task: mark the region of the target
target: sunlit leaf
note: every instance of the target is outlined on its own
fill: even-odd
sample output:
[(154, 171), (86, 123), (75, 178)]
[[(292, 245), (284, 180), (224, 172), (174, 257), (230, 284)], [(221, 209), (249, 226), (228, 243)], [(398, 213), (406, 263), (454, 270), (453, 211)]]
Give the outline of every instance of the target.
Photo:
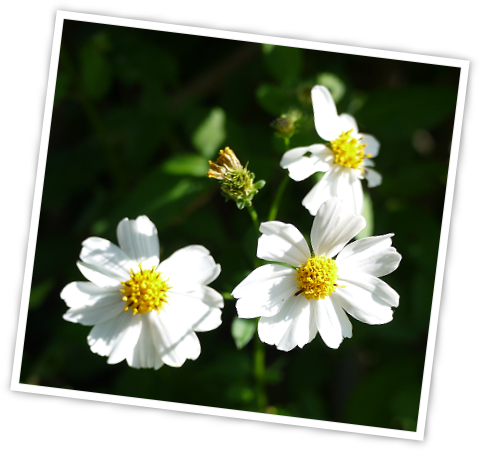
[(165, 161), (162, 166), (163, 169), (166, 173), (174, 175), (188, 175), (198, 177), (205, 177), (209, 167), (207, 159), (197, 154), (185, 154), (174, 156)]
[(225, 112), (220, 108), (214, 108), (210, 113), (194, 132), (192, 139), (193, 144), (200, 153), (207, 158), (213, 158), (219, 151), (226, 137), (225, 124), (226, 119)]
[(366, 227), (361, 231), (359, 233), (356, 237), (356, 239), (359, 239), (371, 236), (373, 236), (374, 232), (374, 215), (373, 204), (369, 193), (364, 190), (364, 201), (362, 215), (366, 220)]
[(335, 102), (338, 103), (343, 97), (345, 93), (346, 89), (344, 82), (336, 75), (332, 73), (328, 72), (324, 72), (319, 74), (317, 78), (317, 84), (322, 85), (328, 88)]
[(231, 330), (232, 336), (234, 339), (237, 349), (241, 349), (248, 344), (254, 335), (257, 325), (256, 319), (247, 319), (235, 317), (232, 323)]

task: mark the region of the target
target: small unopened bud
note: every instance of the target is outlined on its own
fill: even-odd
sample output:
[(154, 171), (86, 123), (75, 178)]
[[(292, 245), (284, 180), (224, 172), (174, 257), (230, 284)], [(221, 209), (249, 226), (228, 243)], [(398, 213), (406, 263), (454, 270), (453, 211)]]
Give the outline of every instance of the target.
[(278, 118), (271, 123), (271, 125), (275, 130), (280, 137), (284, 139), (290, 139), (296, 131), (296, 122), (301, 118), (301, 114), (298, 110), (293, 110), (287, 114), (283, 114), (280, 118)]
[(264, 180), (254, 183), (254, 174), (247, 169), (248, 163), (243, 167), (233, 151), (228, 146), (224, 150), (220, 150), (219, 157), (216, 162), (209, 161), (210, 167), (207, 173), (208, 177), (217, 179), (220, 181), (222, 193), (227, 200), (231, 199), (235, 201), (239, 209), (243, 209), (246, 206), (251, 206), (253, 198), (260, 188), (262, 188), (265, 184)]

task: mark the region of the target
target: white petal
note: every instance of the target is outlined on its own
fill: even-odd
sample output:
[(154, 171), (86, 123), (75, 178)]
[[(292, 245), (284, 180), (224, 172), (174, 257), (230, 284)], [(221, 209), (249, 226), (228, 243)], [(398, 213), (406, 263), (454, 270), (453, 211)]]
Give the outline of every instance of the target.
[(192, 330), (202, 332), (212, 330), (218, 327), (221, 323), (221, 311), (219, 308), (211, 307), (204, 302), (204, 297), (207, 292), (200, 287), (195, 291), (187, 293), (178, 293), (173, 290), (169, 291), (169, 311), (173, 314), (177, 316), (179, 320), (189, 325)]
[(336, 107), (333, 99), (330, 93), (326, 87), (317, 85), (311, 91), (315, 126), (316, 130), (320, 137), (327, 141), (332, 141), (339, 137), (342, 130), (341, 129)]
[(296, 270), (279, 265), (267, 264), (256, 269), (245, 278), (232, 292), (232, 296), (238, 299), (236, 305), (238, 316), (242, 318), (269, 317), (277, 314), (288, 299), (298, 290), (297, 281), (295, 280)]
[(352, 337), (352, 326), (347, 316), (341, 307), (334, 302), (331, 298), (327, 297), (324, 299), (320, 299), (317, 301), (312, 301), (312, 306), (318, 330), (325, 344), (331, 348), (336, 349), (339, 347), (344, 337)]
[(78, 260), (77, 265), (83, 276), (95, 284), (100, 287), (109, 288), (121, 290), (123, 287), (120, 282), (121, 279), (115, 277), (104, 273), (106, 272), (100, 267), (79, 261)]
[(382, 178), (381, 174), (374, 170), (369, 168), (365, 168), (365, 179), (366, 177), (368, 183), (368, 187), (372, 188), (378, 186), (382, 183)]
[(127, 359), (127, 362), (132, 359), (133, 353), (141, 332), (142, 326), (142, 318), (138, 317), (141, 315), (133, 315), (129, 312), (125, 312), (132, 316), (133, 318), (117, 337), (108, 358), (107, 363), (111, 364), (115, 364)]
[(183, 292), (190, 287), (196, 288), (199, 285), (207, 285), (217, 278), (221, 270), (220, 265), (215, 263), (213, 258), (205, 247), (198, 245), (190, 245), (174, 252), (170, 257), (160, 263), (159, 267), (159, 271), (165, 274), (165, 277), (169, 279), (169, 285), (178, 290), (179, 286)]
[(187, 324), (170, 311), (170, 305), (166, 305), (159, 314), (152, 312), (147, 316), (150, 322), (153, 340), (163, 362), (170, 366), (177, 367), (182, 366), (187, 358), (194, 360), (200, 355), (200, 344), (196, 335)]
[(358, 127), (356, 121), (353, 116), (352, 116), (348, 114), (344, 113), (339, 116), (339, 125), (340, 123), (341, 132), (347, 132), (351, 130), (353, 130), (352, 136), (353, 135), (357, 135), (358, 133)]
[(367, 145), (365, 149), (364, 150), (365, 154), (370, 154), (370, 158), (373, 158), (377, 156), (379, 152), (380, 144), (378, 140), (374, 137), (372, 135), (366, 134), (361, 134), (363, 137), (361, 142)]
[(158, 369), (164, 364), (156, 347), (153, 337), (151, 322), (148, 315), (136, 315), (142, 317), (142, 326), (140, 335), (136, 345), (133, 350), (133, 353), (129, 356), (127, 356), (127, 363), (134, 368), (151, 368)]
[(122, 340), (123, 337), (127, 328), (132, 327), (132, 324), (137, 322), (139, 318), (134, 318), (131, 312), (124, 312), (109, 320), (101, 323), (94, 326), (88, 335), (87, 340), (93, 352), (103, 356), (109, 356), (118, 340)]
[(310, 318), (309, 333), (309, 337), (308, 342), (311, 342), (316, 336), (318, 332), (318, 328), (316, 322), (314, 309), (315, 307), (314, 303), (310, 302)]
[(344, 248), (338, 255), (336, 261), (338, 267), (343, 269), (348, 272), (354, 270), (363, 272), (378, 277), (380, 277), (391, 273), (398, 267), (402, 257), (391, 244), (392, 244), (391, 238), (394, 234), (386, 234), (386, 235), (364, 238), (351, 243)]
[(339, 197), (343, 202), (345, 209), (361, 216), (363, 209), (363, 191), (361, 182), (358, 176), (358, 171), (347, 168), (341, 168), (341, 176), (337, 179), (337, 183), (335, 191), (335, 196)]
[(370, 293), (372, 297), (378, 304), (393, 307), (398, 307), (399, 303), (399, 294), (385, 282), (377, 277), (356, 271), (345, 272), (343, 268), (339, 269), (338, 285), (345, 285), (349, 286), (353, 284), (362, 289)]
[[(326, 172), (331, 168), (334, 158), (333, 152), (324, 145), (322, 144), (316, 144), (311, 146), (292, 149), (286, 152), (282, 158), (280, 164), (282, 168), (288, 169), (290, 177), (297, 182), (305, 179), (316, 172)], [(304, 155), (308, 152), (312, 153), (309, 157)]]
[(311, 340), (310, 327), (310, 320), (311, 308), (308, 300), (301, 295), (297, 297), (293, 297), (286, 301), (283, 307), (278, 314), (272, 317), (262, 317), (259, 322), (258, 327), (258, 332), (260, 340), (268, 344), (276, 345), (278, 350), (288, 351), (297, 346), (301, 348)]
[(68, 307), (76, 308), (95, 304), (98, 300), (106, 295), (120, 293), (116, 289), (104, 288), (98, 286), (90, 282), (72, 282), (65, 286), (59, 296), (64, 300)]
[(305, 197), (302, 201), (302, 205), (314, 216), (318, 211), (321, 204), (332, 197), (333, 195), (331, 191), (332, 185), (325, 181), (326, 178), (330, 179), (335, 176), (335, 168), (326, 173), (320, 181), (314, 185), (314, 186)]
[(340, 197), (344, 203), (344, 208), (360, 215), (363, 207), (363, 193), (361, 183), (357, 175), (358, 171), (343, 167), (339, 165), (334, 165), (312, 189), (303, 200), (302, 203), (309, 211), (312, 216), (316, 214), (321, 204), (333, 197)]
[(277, 221), (261, 222), (260, 229), (261, 235), (258, 241), (257, 253), (257, 257), (264, 260), (289, 264), (295, 267), (299, 267), (310, 258), (310, 251), (307, 243), (305, 239), (298, 229), (292, 225)]
[(92, 283), (88, 282), (74, 282), (67, 285), (61, 292), (60, 297), (65, 300), (66, 304), (71, 308), (64, 314), (63, 318), (69, 321), (79, 323), (85, 325), (93, 325), (107, 321), (121, 313), (125, 307), (125, 303), (122, 299), (122, 295), (119, 290), (113, 290), (98, 287)]
[(160, 253), (159, 242), (155, 225), (149, 220), (147, 216), (140, 216), (135, 220), (130, 220), (126, 217), (118, 224), (117, 231), (118, 242), (121, 248), (131, 259), (135, 261), (137, 265), (141, 262), (144, 269), (150, 269), (158, 266)]
[(222, 295), (215, 290), (207, 286), (203, 286), (205, 287), (202, 287), (203, 291), (203, 302), (211, 307), (221, 308), (224, 307), (224, 301)]
[(107, 275), (117, 280), (127, 281), (130, 277), (130, 269), (132, 266), (132, 260), (120, 248), (106, 239), (96, 237), (92, 237), (85, 240), (82, 244), (82, 249), (80, 254), (80, 258), (82, 261), (100, 268), (102, 273)]
[(313, 222), (311, 233), (311, 242), (315, 255), (325, 255), (328, 257), (334, 257), (345, 245), (349, 241), (361, 231), (366, 226), (366, 221), (362, 216), (358, 216), (349, 212), (344, 209), (343, 204), (338, 198), (333, 198), (322, 204)]
[(340, 286), (345, 285), (345, 289), (340, 287), (330, 295), (333, 301), (338, 303), (345, 311), (359, 321), (369, 324), (383, 324), (392, 320), (393, 314), (391, 307), (384, 302), (377, 296), (370, 292), (350, 282), (345, 282), (339, 278), (337, 282)]

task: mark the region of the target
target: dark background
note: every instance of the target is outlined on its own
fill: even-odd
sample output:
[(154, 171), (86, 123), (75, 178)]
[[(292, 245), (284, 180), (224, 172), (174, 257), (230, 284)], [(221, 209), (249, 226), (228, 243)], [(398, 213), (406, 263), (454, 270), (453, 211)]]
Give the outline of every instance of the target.
[[(207, 179), (208, 159), (216, 159), (219, 149), (229, 146), (266, 185), (253, 200), (261, 221), (266, 220), (271, 203), (286, 172), (278, 164), (286, 147), (269, 124), (292, 107), (303, 113), (297, 133), (291, 140), (291, 147), (320, 142), (313, 126), (310, 88), (319, 82), (331, 88), (339, 111), (355, 115), (361, 131), (375, 135), (382, 145), (375, 166), (383, 176), (383, 184), (367, 192), (374, 210), (367, 209), (368, 234), (396, 233), (392, 243), (404, 257), (398, 270), (383, 279), (400, 294), (400, 304), (391, 323), (372, 327), (352, 319), (353, 335), (336, 350), (328, 349), (319, 336), (304, 348), (285, 353), (266, 345), (268, 413), (406, 430), (416, 430), (457, 91), (460, 69), (449, 67), (249, 43), (65, 20), (59, 64), (21, 375), (22, 383), (243, 410), (257, 411), (253, 360), (254, 340), (238, 351), (230, 327), (237, 313), (229, 293), (254, 267), (256, 237), (247, 210), (239, 211), (232, 201), (226, 203), (215, 180)], [(198, 334), (203, 349), (199, 358), (178, 368), (162, 367), (159, 371), (131, 369), (125, 362), (110, 366), (103, 357), (93, 354), (85, 341), (90, 328), (62, 320), (66, 307), (58, 294), (67, 283), (83, 279), (75, 264), (84, 239), (95, 234), (116, 242), (115, 229), (122, 217), (134, 218), (142, 213), (148, 215), (158, 228), (163, 259), (187, 244), (201, 244), (208, 248), (223, 270), (212, 286), (226, 296), (222, 325), (214, 331)], [(313, 219), (300, 202), (316, 181), (314, 177), (301, 182), (289, 181), (277, 219), (293, 223), (308, 237)]]

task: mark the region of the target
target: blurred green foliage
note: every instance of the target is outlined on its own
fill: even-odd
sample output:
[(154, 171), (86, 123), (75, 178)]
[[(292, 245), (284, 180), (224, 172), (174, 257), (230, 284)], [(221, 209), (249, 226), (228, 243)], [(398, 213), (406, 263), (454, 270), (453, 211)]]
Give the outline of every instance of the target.
[[(92, 353), (85, 340), (90, 328), (62, 320), (66, 307), (58, 294), (68, 282), (83, 279), (75, 265), (83, 239), (96, 234), (116, 242), (115, 229), (121, 218), (147, 214), (158, 227), (163, 258), (187, 244), (204, 244), (222, 266), (222, 273), (212, 286), (226, 295), (255, 267), (256, 235), (246, 211), (239, 211), (233, 202), (225, 202), (215, 181), (205, 177), (209, 159), (215, 159), (219, 149), (228, 145), (256, 176), (269, 182), (253, 200), (262, 222), (266, 220), (271, 203), (286, 172), (278, 165), (285, 148), (270, 126), (273, 120), (295, 108), (301, 113), (297, 132), (291, 139), (290, 148), (319, 142), (313, 124), (310, 88), (320, 82), (331, 88), (340, 112), (355, 114), (361, 130), (375, 135), (382, 144), (376, 167), (383, 176), (383, 185), (368, 191), (366, 216), (369, 220), (369, 234), (395, 233), (394, 245), (404, 257), (398, 270), (384, 279), (400, 293), (400, 305), (391, 324), (371, 327), (353, 320), (353, 339), (346, 339), (338, 350), (327, 349), (319, 336), (304, 348), (285, 353), (266, 346), (267, 413), (415, 431), (420, 398), (459, 75), (459, 69), (432, 65), (283, 47), (71, 21), (66, 21), (63, 31), (22, 368), (22, 383), (242, 410), (257, 410), (253, 360), (252, 322), (238, 322), (232, 297), (226, 296), (222, 325), (216, 330), (198, 335), (203, 349), (198, 361), (187, 361), (182, 368), (163, 367), (159, 371), (131, 369), (125, 362), (112, 366), (104, 358)], [(312, 178), (298, 183), (290, 180), (279, 208), (278, 219), (295, 224), (307, 237), (313, 220), (300, 202), (316, 180)]]

